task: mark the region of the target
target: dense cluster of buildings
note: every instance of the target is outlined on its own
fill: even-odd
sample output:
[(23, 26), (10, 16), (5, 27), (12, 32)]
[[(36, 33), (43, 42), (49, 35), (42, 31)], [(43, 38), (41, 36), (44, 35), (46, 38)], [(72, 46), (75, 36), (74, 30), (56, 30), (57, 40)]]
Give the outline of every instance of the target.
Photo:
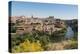
[[(60, 30), (65, 27), (65, 23), (61, 20), (59, 19), (55, 19), (54, 16), (50, 16), (46, 18), (41, 18), (30, 16), (32, 17), (19, 16), (21, 17), (14, 16), (16, 17), (10, 17), (10, 24), (15, 24), (14, 25), (13, 27), (14, 27), (18, 28), (16, 29), (16, 33), (20, 33), (19, 34), (31, 32), (35, 30), (47, 32), (52, 32)], [(13, 25), (11, 25), (11, 26), (12, 26)]]

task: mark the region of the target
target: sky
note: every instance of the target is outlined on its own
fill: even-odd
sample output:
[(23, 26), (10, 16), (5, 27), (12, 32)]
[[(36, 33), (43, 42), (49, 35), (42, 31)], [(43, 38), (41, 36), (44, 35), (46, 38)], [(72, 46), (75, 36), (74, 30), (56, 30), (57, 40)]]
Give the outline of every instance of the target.
[(11, 16), (28, 16), (29, 17), (33, 15), (34, 17), (38, 17), (43, 18), (50, 16), (54, 16), (55, 18), (66, 19), (77, 19), (78, 17), (78, 6), (77, 5), (63, 4), (47, 3), (39, 3), (29, 2), (25, 2), (13, 1), (11, 4)]

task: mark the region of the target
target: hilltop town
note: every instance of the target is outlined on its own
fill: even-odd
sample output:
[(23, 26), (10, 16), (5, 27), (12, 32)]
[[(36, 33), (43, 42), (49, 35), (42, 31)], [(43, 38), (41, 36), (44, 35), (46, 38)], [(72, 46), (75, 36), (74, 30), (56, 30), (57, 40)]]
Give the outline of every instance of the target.
[[(65, 22), (59, 19), (57, 19), (53, 16), (51, 16), (44, 18), (40, 18), (32, 16), (31, 17), (19, 16), (20, 17), (16, 16), (14, 17), (10, 17), (10, 22), (9, 22), (11, 26), (11, 28), (16, 28), (15, 34), (16, 32), (18, 34), (29, 33), (35, 30), (47, 32), (50, 34), (52, 33), (50, 32), (58, 31), (66, 27), (65, 23), (63, 23)], [(14, 33), (14, 31), (11, 31), (11, 33)]]
[[(47, 18), (42, 18), (31, 16), (32, 17), (19, 16), (15, 16), (13, 17), (9, 17), (9, 28), (10, 28), (9, 32), (11, 38), (10, 42), (11, 40), (11, 48), (12, 52), (26, 52), (31, 51), (29, 52), (36, 51), (43, 51), (48, 50), (48, 51), (52, 50), (56, 50), (71, 49), (77, 49), (77, 44), (78, 46), (77, 39), (77, 26), (78, 28), (77, 24), (77, 20), (76, 19), (74, 20), (64, 20), (58, 19), (53, 16), (45, 17)], [(69, 34), (67, 37), (66, 35), (67, 33), (65, 32), (67, 32), (71, 33), (67, 30), (69, 30), (68, 28), (70, 25), (73, 31), (74, 32), (75, 32), (73, 36), (69, 36), (72, 38), (68, 38)]]

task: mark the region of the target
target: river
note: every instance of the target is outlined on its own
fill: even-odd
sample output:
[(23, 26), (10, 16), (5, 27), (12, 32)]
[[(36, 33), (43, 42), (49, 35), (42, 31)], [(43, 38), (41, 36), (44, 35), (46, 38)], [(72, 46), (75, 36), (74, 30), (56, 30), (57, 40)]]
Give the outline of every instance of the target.
[(71, 38), (74, 36), (74, 33), (71, 27), (69, 26), (68, 25), (67, 31), (65, 37), (66, 38), (70, 39)]

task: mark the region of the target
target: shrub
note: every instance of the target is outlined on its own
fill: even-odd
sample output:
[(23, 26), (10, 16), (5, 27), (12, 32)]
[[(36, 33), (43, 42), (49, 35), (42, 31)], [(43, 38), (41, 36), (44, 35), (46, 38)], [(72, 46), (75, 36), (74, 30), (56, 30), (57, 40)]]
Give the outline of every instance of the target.
[(66, 29), (64, 27), (62, 30), (53, 32), (50, 38), (52, 42), (58, 42), (64, 40), (64, 37), (66, 33)]
[(16, 27), (11, 26), (11, 33), (16, 33)]
[(27, 40), (22, 43), (20, 43), (20, 45), (13, 48), (12, 51), (13, 52), (31, 52), (37, 51), (41, 51), (45, 50), (41, 47), (41, 43), (39, 41), (35, 42), (31, 42), (28, 40)]

